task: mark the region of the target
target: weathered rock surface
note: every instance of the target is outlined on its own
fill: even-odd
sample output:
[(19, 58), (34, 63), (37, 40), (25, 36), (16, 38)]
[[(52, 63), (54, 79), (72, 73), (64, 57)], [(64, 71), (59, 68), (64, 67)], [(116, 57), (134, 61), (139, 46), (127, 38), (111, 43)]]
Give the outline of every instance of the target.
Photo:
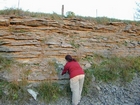
[(87, 21), (80, 19), (63, 19), (59, 21), (55, 20), (37, 18), (21, 17), (16, 17), (12, 16), (7, 17), (1, 16), (0, 19), (0, 53), (1, 53), (6, 56), (15, 58), (20, 61), (23, 62), (40, 62), (42, 58), (47, 57), (51, 58), (54, 57), (57, 59), (61, 57), (63, 58), (66, 54), (71, 54), (76, 56), (77, 54), (74, 47), (76, 47), (76, 45), (80, 45), (79, 46), (76, 50), (80, 52), (82, 57), (94, 53), (99, 53), (105, 56), (115, 55), (122, 56), (139, 56), (140, 54), (140, 27), (133, 25), (128, 25), (122, 22), (116, 22), (110, 23), (106, 25), (100, 25)]

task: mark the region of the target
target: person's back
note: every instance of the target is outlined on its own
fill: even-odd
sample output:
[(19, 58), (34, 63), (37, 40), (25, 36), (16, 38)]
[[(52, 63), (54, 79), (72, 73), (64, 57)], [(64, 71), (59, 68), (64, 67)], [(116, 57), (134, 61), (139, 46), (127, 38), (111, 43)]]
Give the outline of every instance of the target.
[(70, 78), (72, 78), (78, 75), (84, 74), (84, 70), (81, 68), (80, 64), (76, 61), (70, 61), (72, 62), (67, 62), (65, 66), (64, 67), (64, 71), (68, 71), (68, 72), (70, 76)]

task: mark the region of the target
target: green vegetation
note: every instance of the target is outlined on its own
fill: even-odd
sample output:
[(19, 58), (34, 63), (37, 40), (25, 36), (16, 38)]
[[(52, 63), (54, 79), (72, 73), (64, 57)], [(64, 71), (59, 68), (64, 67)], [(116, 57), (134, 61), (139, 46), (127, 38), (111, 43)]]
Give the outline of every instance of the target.
[(38, 14), (38, 12), (34, 12), (24, 11), (22, 9), (10, 8), (6, 8), (8, 9), (0, 10), (0, 15), (9, 15), (22, 16), (36, 17), (43, 17), (51, 19), (61, 19), (62, 18), (61, 15), (59, 15), (55, 13), (51, 14), (43, 13), (39, 12)]
[(86, 57), (86, 58), (91, 64), (92, 65), (91, 68), (87, 69), (88, 74), (92, 75), (92, 73), (95, 77), (97, 81), (110, 82), (117, 81), (124, 82), (122, 83), (130, 82), (133, 78), (136, 73), (139, 74), (140, 72), (140, 57), (112, 57), (108, 58), (96, 56), (96, 58), (94, 54), (94, 56)]
[(9, 68), (13, 62), (14, 61), (10, 58), (8, 58), (2, 57), (0, 54), (0, 71), (2, 71), (6, 69), (10, 69)]
[(84, 85), (83, 91), (83, 95), (87, 95), (93, 87), (92, 86), (92, 78), (94, 77), (96, 78), (96, 82), (112, 83), (116, 82), (121, 85), (125, 85), (127, 83), (132, 81), (135, 75), (140, 76), (140, 56), (138, 57), (109, 57), (111, 58), (104, 57), (96, 54), (92, 56), (88, 56), (83, 59), (84, 60), (88, 61), (91, 65), (91, 67), (85, 70), (86, 75)]
[(45, 83), (41, 83), (37, 88), (39, 95), (39, 99), (48, 103), (53, 102), (60, 98), (61, 95), (62, 97), (62, 93), (63, 93), (61, 89), (59, 84), (58, 83), (50, 82), (43, 82)]
[(74, 49), (78, 49), (80, 46), (78, 43), (77, 45), (73, 39), (70, 43)]
[(86, 73), (85, 78), (83, 89), (83, 93), (81, 94), (86, 95), (87, 95), (90, 90), (90, 88), (92, 84), (92, 77), (93, 75), (92, 70), (89, 69), (85, 71), (85, 75)]
[(75, 17), (75, 13), (71, 11), (69, 11), (66, 13), (66, 17), (71, 18)]
[(122, 20), (113, 18), (103, 17), (87, 17), (79, 16), (75, 16), (75, 18), (78, 18), (88, 20), (89, 22), (93, 22), (97, 24), (107, 24), (113, 22), (122, 22), (128, 24), (134, 24), (138, 26), (139, 26), (140, 22), (140, 21), (136, 21), (126, 20)]
[(14, 82), (9, 82), (2, 80), (0, 80), (0, 100), (4, 103), (8, 101), (10, 101), (10, 103), (14, 103), (14, 101), (19, 101), (21, 104), (24, 100), (28, 100), (28, 99), (30, 96), (24, 88), (25, 87), (23, 87), (18, 84), (12, 83)]

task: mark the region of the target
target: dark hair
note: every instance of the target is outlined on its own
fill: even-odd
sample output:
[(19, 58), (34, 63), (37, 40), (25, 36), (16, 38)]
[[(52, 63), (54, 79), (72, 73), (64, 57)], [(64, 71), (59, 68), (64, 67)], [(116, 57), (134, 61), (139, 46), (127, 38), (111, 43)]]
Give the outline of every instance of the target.
[(77, 60), (73, 59), (71, 55), (66, 55), (65, 58), (68, 62), (75, 61)]

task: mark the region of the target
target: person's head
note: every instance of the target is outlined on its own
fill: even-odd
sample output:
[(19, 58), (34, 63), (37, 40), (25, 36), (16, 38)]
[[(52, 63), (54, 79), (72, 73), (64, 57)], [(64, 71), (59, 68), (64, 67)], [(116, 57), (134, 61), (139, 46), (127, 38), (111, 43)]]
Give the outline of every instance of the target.
[(66, 55), (65, 57), (66, 61), (71, 62), (71, 61), (75, 61), (77, 60), (73, 59), (71, 55)]

